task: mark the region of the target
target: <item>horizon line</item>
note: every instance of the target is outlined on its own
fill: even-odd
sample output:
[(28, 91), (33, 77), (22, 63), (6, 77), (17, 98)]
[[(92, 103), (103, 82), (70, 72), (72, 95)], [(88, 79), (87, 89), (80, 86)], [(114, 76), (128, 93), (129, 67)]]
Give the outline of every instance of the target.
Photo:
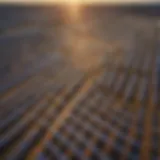
[(43, 0), (35, 1), (31, 0), (33, 1), (27, 0), (28, 1), (17, 0), (13, 1), (9, 0), (0, 0), (0, 4), (9, 4), (13, 5), (17, 4), (26, 5), (53, 5), (51, 4), (56, 5), (76, 5), (74, 4), (79, 5), (158, 5), (156, 4), (160, 5), (160, 1), (155, 0), (153, 1), (148, 1), (146, 2), (137, 0), (135, 1), (131, 0), (133, 1), (120, 1), (122, 2), (115, 0), (117, 1), (106, 1), (108, 2), (100, 1), (102, 2), (98, 1), (91, 1), (93, 2), (85, 1), (80, 1), (82, 2), (76, 1), (72, 1), (68, 2), (64, 0), (62, 1), (52, 1), (48, 0), (44, 1)]

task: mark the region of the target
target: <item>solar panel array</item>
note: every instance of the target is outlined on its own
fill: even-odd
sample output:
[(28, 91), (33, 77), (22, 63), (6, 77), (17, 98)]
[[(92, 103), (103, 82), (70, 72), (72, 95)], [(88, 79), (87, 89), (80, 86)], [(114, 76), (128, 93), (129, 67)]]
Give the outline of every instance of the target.
[(78, 160), (89, 159), (105, 160), (110, 159), (151, 159), (156, 160), (160, 159), (160, 132), (159, 91), (159, 56), (156, 44), (153, 39), (148, 39), (148, 42), (140, 44), (141, 40), (137, 42), (138, 51), (129, 53), (124, 58), (124, 62), (120, 64), (110, 63), (98, 73), (93, 76), (78, 72), (78, 71), (71, 72), (71, 68), (67, 66), (58, 70), (60, 71), (47, 78), (45, 73), (51, 73), (51, 68), (47, 68), (43, 71), (33, 76), (19, 84), (9, 89), (4, 93), (0, 95), (0, 114), (1, 118), (0, 129), (0, 153), (1, 159), (53, 159), (61, 160), (66, 159), (74, 159)]

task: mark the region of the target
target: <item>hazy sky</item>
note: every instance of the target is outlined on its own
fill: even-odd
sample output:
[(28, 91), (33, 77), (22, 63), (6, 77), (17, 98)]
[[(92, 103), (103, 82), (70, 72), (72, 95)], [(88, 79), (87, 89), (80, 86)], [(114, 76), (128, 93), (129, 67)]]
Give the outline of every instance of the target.
[(79, 3), (101, 3), (99, 2), (103, 3), (101, 2), (106, 3), (148, 3), (159, 2), (160, 4), (160, 0), (0, 0), (0, 2), (13, 2), (11, 3), (15, 2), (13, 3), (17, 2), (32, 3), (47, 3), (45, 2), (54, 3), (61, 3), (65, 2), (67, 3), (69, 2), (74, 3), (72, 2), (76, 3), (79, 2), (77, 3), (81, 2)]

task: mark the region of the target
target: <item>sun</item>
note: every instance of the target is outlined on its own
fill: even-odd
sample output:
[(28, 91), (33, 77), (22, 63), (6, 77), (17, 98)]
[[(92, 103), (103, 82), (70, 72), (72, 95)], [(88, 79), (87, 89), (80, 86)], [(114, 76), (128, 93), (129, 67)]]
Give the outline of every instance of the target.
[(83, 0), (65, 0), (64, 4), (65, 3), (71, 5), (77, 5), (83, 2), (81, 1)]

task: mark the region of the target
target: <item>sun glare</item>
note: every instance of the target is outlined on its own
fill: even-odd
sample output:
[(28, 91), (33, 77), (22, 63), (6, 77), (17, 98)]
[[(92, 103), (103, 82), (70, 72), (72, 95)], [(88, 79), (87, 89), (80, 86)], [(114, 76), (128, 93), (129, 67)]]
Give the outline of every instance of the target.
[(80, 0), (68, 0), (70, 1), (66, 0), (65, 7), (64, 9), (72, 21), (76, 21), (80, 19), (82, 12), (81, 14), (82, 10), (81, 12), (82, 6), (80, 2)]

